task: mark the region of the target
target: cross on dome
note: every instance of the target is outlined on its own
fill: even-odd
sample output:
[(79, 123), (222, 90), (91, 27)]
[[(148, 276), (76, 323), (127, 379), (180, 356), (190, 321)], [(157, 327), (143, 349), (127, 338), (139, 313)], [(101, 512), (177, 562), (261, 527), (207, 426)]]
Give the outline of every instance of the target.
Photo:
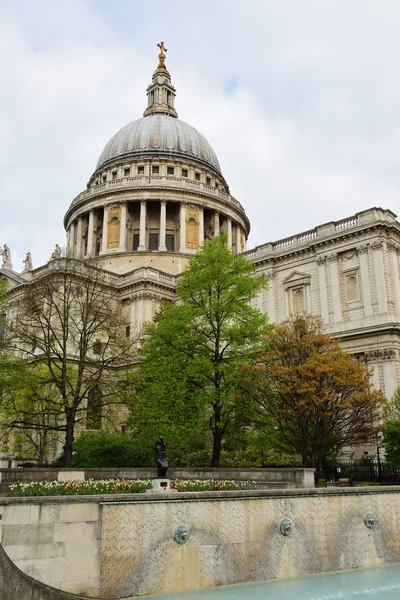
[(174, 103), (176, 91), (171, 82), (171, 76), (165, 65), (165, 59), (167, 50), (164, 45), (164, 41), (157, 44), (160, 49), (158, 57), (159, 61), (157, 68), (153, 74), (151, 83), (147, 89), (148, 104), (143, 116), (156, 115), (165, 115), (177, 118), (178, 115), (174, 107)]

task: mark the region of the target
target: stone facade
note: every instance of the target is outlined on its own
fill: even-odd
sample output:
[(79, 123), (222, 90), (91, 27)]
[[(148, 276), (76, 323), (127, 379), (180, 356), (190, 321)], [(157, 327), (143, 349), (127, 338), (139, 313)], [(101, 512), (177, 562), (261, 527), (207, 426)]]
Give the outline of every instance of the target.
[(393, 212), (379, 208), (371, 208), (341, 221), (325, 224), (293, 237), (260, 246), (244, 254), (254, 263), (257, 273), (264, 273), (269, 276), (269, 289), (264, 291), (255, 303), (274, 322), (281, 322), (292, 313), (304, 311), (321, 317), (329, 334), (340, 338), (342, 346), (358, 360), (374, 368), (373, 381), (376, 387), (382, 389), (388, 400), (400, 383), (400, 279), (399, 272), (400, 226)]

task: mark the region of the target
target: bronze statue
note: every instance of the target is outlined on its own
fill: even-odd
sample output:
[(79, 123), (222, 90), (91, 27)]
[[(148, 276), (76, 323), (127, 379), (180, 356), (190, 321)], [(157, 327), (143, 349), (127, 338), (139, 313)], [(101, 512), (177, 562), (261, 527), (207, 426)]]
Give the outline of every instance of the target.
[(157, 456), (158, 478), (166, 478), (168, 467), (168, 461), (166, 457), (166, 447), (167, 445), (164, 440), (162, 435), (160, 436), (156, 443), (155, 448)]
[(160, 54), (158, 55), (159, 61), (158, 67), (166, 68), (165, 67), (165, 59), (166, 57), (165, 52), (167, 52), (167, 50), (164, 45), (164, 43), (163, 41), (157, 44), (157, 45), (160, 49)]

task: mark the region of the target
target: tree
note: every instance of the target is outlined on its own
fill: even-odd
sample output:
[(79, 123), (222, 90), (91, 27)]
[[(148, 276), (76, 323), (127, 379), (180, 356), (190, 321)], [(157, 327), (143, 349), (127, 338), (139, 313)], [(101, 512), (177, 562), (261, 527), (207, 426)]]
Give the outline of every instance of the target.
[(227, 236), (222, 234), (204, 245), (190, 260), (188, 268), (184, 271), (177, 284), (178, 304), (167, 305), (156, 315), (155, 322), (148, 325), (140, 354), (139, 368), (134, 377), (136, 392), (133, 411), (133, 422), (149, 429), (171, 435), (184, 450), (185, 440), (199, 439), (206, 430), (211, 431), (213, 448), (211, 462), (212, 467), (219, 466), (222, 442), (229, 429), (243, 421), (244, 403), (237, 391), (242, 365), (246, 362), (253, 362), (260, 346), (261, 334), (266, 330), (266, 317), (249, 304), (266, 284), (265, 278), (253, 275), (253, 267), (242, 255), (234, 256), (227, 245)]
[(27, 363), (29, 368), (29, 395), (20, 391), (6, 394), (1, 407), (1, 421), (14, 431), (60, 431), (64, 437), (63, 457), (65, 467), (71, 467), (73, 439), (76, 426), (92, 425), (115, 414), (114, 406), (120, 402), (127, 385), (125, 373), (133, 358), (134, 340), (126, 339), (123, 316), (116, 299), (100, 271), (94, 267), (88, 267), (67, 258), (50, 263), (48, 269), (34, 285), (20, 286), (15, 290), (11, 306), (7, 340), (16, 355)]
[(321, 321), (310, 316), (297, 315), (292, 317), (265, 337), (262, 357), (254, 367), (246, 367), (245, 390), (252, 392), (254, 417), (264, 427), (276, 430), (282, 446), (301, 455), (303, 467), (314, 467), (316, 482), (320, 476), (322, 463), (330, 456), (336, 455), (341, 449), (367, 441), (373, 436), (385, 399), (380, 391), (373, 390), (370, 381), (370, 372), (364, 372), (362, 365), (355, 362), (339, 345), (338, 341), (323, 333)]
[(399, 467), (400, 463), (400, 388), (397, 388), (390, 401), (385, 408), (384, 415), (384, 423), (382, 428), (383, 432), (382, 441), (385, 451), (385, 457), (387, 462), (397, 468)]

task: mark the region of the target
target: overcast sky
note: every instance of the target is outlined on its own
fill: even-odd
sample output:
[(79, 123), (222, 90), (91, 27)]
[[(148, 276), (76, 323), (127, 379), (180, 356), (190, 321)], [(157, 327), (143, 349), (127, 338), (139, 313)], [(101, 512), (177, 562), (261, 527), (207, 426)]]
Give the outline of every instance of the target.
[(166, 63), (177, 91), (176, 106), (180, 118), (197, 128), (213, 146), (232, 194), (243, 204), (252, 224), (248, 248), (289, 236), (328, 221), (341, 219), (375, 205), (398, 212), (400, 183), (400, 4), (399, 0), (177, 0), (144, 2), (140, 0), (0, 0), (0, 245), (9, 245), (15, 270), (22, 270), (22, 260), (29, 249), (35, 268), (47, 261), (56, 244), (66, 245), (62, 219), (73, 198), (83, 190), (109, 137), (127, 123), (141, 117), (146, 104), (145, 90), (157, 63), (157, 42), (163, 40), (168, 50)]

